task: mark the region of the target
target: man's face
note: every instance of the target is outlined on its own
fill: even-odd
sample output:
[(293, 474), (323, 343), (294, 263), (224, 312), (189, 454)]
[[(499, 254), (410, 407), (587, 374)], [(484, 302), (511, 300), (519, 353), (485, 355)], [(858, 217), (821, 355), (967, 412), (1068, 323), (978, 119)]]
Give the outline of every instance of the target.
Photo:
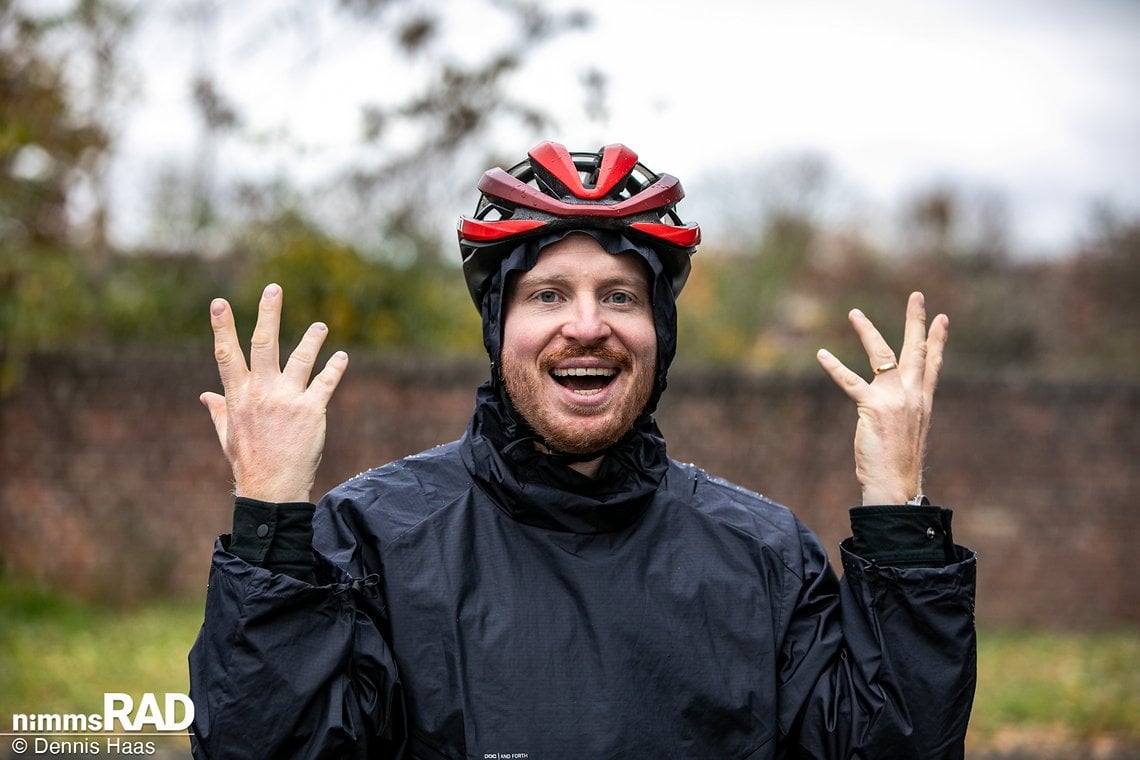
[(502, 371), (505, 387), (514, 405), (536, 432), (555, 450), (584, 455), (612, 445), (628, 431), (652, 395), (656, 357), (656, 336), (650, 300), (647, 268), (635, 254), (609, 254), (589, 235), (573, 234), (543, 249), (534, 268), (519, 275), (507, 296), (502, 353)]

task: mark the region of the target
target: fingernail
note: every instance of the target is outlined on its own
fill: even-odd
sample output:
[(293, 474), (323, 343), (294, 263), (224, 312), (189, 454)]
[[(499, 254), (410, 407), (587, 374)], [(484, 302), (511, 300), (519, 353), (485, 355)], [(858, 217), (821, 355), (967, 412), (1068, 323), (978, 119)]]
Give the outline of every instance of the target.
[(851, 309), (851, 315), (858, 318), (864, 318), (865, 316), (861, 310), (857, 308)]
[(220, 316), (225, 311), (225, 301), (221, 298), (215, 298), (211, 303), (210, 309), (213, 316)]
[(280, 292), (280, 288), (277, 284), (273, 283), (266, 286), (263, 293), (264, 297), (268, 298), (272, 298), (277, 296)]

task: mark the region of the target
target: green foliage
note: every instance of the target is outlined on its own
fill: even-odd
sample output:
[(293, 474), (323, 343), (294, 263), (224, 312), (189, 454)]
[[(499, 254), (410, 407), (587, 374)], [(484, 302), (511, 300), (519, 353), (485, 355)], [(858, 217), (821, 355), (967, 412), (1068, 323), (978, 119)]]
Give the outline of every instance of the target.
[(0, 293), (0, 393), (18, 381), (21, 357), (31, 350), (75, 344), (98, 336), (98, 319), (93, 319), (98, 295), (90, 285), (98, 263), (89, 251), (75, 245), (68, 203), (73, 188), (107, 152), (109, 143), (104, 126), (73, 104), (74, 93), (65, 78), (64, 55), (44, 41), (62, 28), (92, 27), (107, 9), (103, 3), (86, 2), (72, 14), (54, 17), (32, 13), (16, 0), (0, 0)]
[(44, 52), (41, 40), (50, 22), (27, 14), (14, 2), (4, 0), (0, 5), (0, 230), (6, 247), (22, 244), (34, 246), (65, 241), (69, 226), (65, 217), (68, 194), (79, 173), (99, 154), (106, 150), (108, 142), (103, 127), (75, 111), (62, 71), (62, 61)]
[[(681, 318), (681, 362), (743, 366), (758, 371), (814, 372), (816, 349), (826, 346), (846, 362), (860, 361), (860, 349), (853, 341), (846, 315), (850, 307), (861, 306), (880, 326), (889, 340), (901, 339), (901, 315), (907, 292), (891, 280), (892, 268), (884, 258), (857, 240), (834, 240), (824, 245), (830, 233), (801, 216), (785, 214), (773, 216), (756, 241), (737, 252), (703, 251), (694, 262), (694, 273), (680, 301)], [(897, 304), (898, 308), (886, 313), (879, 308)]]
[(42, 245), (22, 247), (12, 246), (0, 240), (0, 289), (4, 294), (0, 301), (0, 394), (20, 380), (23, 357), (32, 350), (72, 346), (92, 337), (92, 317), (96, 307), (94, 296), (88, 286), (88, 273), (81, 258), (72, 249), (61, 246)]
[(904, 309), (909, 291), (923, 290), (931, 316), (944, 311), (952, 319), (946, 367), (952, 373), (1026, 372), (1063, 378), (1104, 379), (1120, 382), (1140, 380), (1140, 313), (1134, 293), (1140, 290), (1140, 219), (1108, 220), (1079, 255), (1056, 260), (1019, 262), (980, 254), (958, 255), (935, 250), (908, 256), (871, 248), (865, 241), (795, 219), (777, 219), (753, 245), (734, 252), (702, 250), (694, 260), (694, 272), (680, 300), (681, 339), (680, 362), (744, 365), (757, 370), (814, 371), (816, 349), (826, 347), (858, 371), (866, 371), (866, 357), (845, 318), (854, 306), (864, 310), (893, 346), (901, 346)]
[(5, 250), (0, 260), (0, 279), (12, 285), (13, 298), (6, 298), (0, 305), (0, 332), (9, 346), (16, 344), (50, 347), (69, 344), (85, 336), (94, 307), (86, 287), (87, 277), (80, 258), (69, 248), (43, 247)]
[(94, 314), (106, 342), (112, 345), (146, 345), (160, 348), (207, 342), (210, 337), (207, 309), (210, 299), (219, 293), (225, 273), (222, 267), (212, 267), (195, 256), (150, 255), (115, 256), (98, 286), (100, 295)]
[(330, 327), (329, 347), (361, 347), (380, 352), (406, 351), (476, 356), (481, 350), (479, 321), (458, 268), (442, 262), (438, 256), (406, 252), (425, 249), (427, 243), (406, 240), (399, 257), (394, 250), (366, 253), (345, 242), (332, 239), (296, 214), (287, 214), (267, 222), (249, 225), (230, 254), (212, 259), (166, 254), (113, 255), (97, 278), (85, 265), (81, 254), (70, 248), (10, 248), (0, 260), (0, 281), (17, 282), (16, 297), (0, 301), (0, 334), (4, 339), (8, 388), (19, 379), (19, 358), (30, 351), (98, 344), (175, 350), (186, 345), (206, 347), (211, 339), (207, 305), (219, 295), (232, 301), (243, 340), (252, 330), (261, 289), (269, 282), (281, 283), (286, 295), (281, 338), (287, 351), (313, 321), (325, 321)]
[(680, 323), (687, 355), (691, 346), (693, 353), (685, 358), (772, 368), (788, 366), (789, 354), (784, 349), (782, 336), (774, 331), (781, 329), (781, 311), (787, 296), (803, 276), (810, 262), (811, 225), (806, 220), (791, 216), (777, 216), (766, 225), (760, 238), (741, 251), (699, 256), (694, 263), (694, 272), (680, 303)]
[[(1135, 225), (1120, 224), (1091, 243), (1087, 253), (1069, 260), (1027, 264), (1003, 262), (982, 268), (954, 257), (894, 258), (854, 240), (820, 244), (827, 232), (784, 222), (766, 231), (747, 253), (701, 251), (680, 305), (682, 363), (743, 365), (757, 370), (814, 371), (815, 349), (826, 346), (859, 371), (866, 365), (845, 313), (855, 305), (865, 310), (893, 345), (901, 344), (902, 313), (908, 291), (922, 288), (932, 311), (944, 311), (952, 316), (948, 365), (953, 372), (1032, 371), (1060, 376), (1109, 377), (1117, 381), (1140, 377), (1140, 326), (1131, 292), (1140, 285), (1135, 264)], [(227, 254), (212, 258), (163, 254), (113, 256), (98, 277), (85, 265), (82, 253), (70, 246), (4, 247), (0, 275), (17, 296), (0, 301), (0, 322), (10, 373), (22, 352), (94, 344), (167, 348), (209, 344), (208, 303), (220, 295), (233, 302), (243, 338), (252, 330), (259, 295), (266, 282), (279, 282), (286, 291), (282, 344), (290, 347), (314, 320), (330, 326), (329, 347), (356, 347), (375, 351), (477, 356), (481, 353), (479, 322), (457, 267), (445, 262), (433, 243), (392, 228), (385, 248), (370, 251), (334, 238), (295, 211), (246, 225)]]
[(286, 293), (282, 329), (286, 341), (298, 339), (312, 321), (324, 321), (330, 328), (330, 342), (339, 346), (362, 346), (383, 352), (396, 350), (456, 354), (469, 353), (478, 346), (479, 322), (458, 269), (440, 262), (436, 256), (416, 254), (398, 257), (392, 252), (374, 252), (368, 256), (350, 244), (332, 239), (293, 213), (266, 225), (249, 239), (240, 273), (226, 292), (233, 294), (236, 315), (250, 330), (256, 318), (256, 306), (265, 283), (278, 282)]

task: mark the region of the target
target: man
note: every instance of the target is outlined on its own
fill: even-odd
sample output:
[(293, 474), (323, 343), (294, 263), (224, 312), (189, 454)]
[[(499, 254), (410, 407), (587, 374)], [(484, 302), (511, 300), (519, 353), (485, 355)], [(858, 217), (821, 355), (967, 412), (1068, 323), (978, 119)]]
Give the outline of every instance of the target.
[(782, 506), (669, 458), (653, 417), (676, 346), (676, 301), (700, 232), (675, 216), (682, 191), (674, 177), (650, 173), (624, 145), (579, 155), (545, 142), (513, 169), (487, 171), (476, 215), (459, 221), (465, 276), (480, 314), (492, 370), (463, 439), (356, 476), (313, 505), (309, 501), (325, 435), (325, 408), (348, 364), (340, 351), (308, 382), (326, 328), (313, 324), (281, 371), (276, 341), (283, 294), (274, 284), (263, 293), (246, 368), (229, 307), (219, 298), (210, 307), (224, 394), (203, 394), (235, 476), (235, 528), (216, 545), (204, 625), (190, 658), (198, 757), (637, 758), (960, 758), (974, 686), (973, 554), (952, 544), (948, 511), (918, 504), (926, 431), (949, 324), (940, 314), (927, 331), (922, 295), (909, 298), (903, 349), (898, 357), (858, 310), (850, 317), (876, 375), (871, 384), (821, 350), (821, 366), (859, 406), (855, 453), (864, 506), (852, 511), (853, 535), (842, 547), (844, 579), (838, 582), (817, 539)]

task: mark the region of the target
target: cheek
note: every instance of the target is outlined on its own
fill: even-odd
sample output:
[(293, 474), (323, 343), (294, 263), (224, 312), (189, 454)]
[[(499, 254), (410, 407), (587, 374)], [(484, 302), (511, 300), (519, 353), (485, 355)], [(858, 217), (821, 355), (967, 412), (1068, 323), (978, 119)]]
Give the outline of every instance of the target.
[(540, 351), (518, 341), (505, 344), (502, 353), (503, 363), (512, 365), (518, 370), (528, 371), (537, 367)]
[(536, 355), (541, 347), (540, 334), (534, 321), (520, 318), (513, 319), (508, 315), (503, 328), (502, 337), (501, 352), (504, 358), (522, 359), (529, 355)]
[(626, 342), (626, 348), (642, 362), (655, 367), (657, 355), (657, 337), (655, 327), (651, 320), (647, 323), (639, 321), (634, 328), (627, 333)]

